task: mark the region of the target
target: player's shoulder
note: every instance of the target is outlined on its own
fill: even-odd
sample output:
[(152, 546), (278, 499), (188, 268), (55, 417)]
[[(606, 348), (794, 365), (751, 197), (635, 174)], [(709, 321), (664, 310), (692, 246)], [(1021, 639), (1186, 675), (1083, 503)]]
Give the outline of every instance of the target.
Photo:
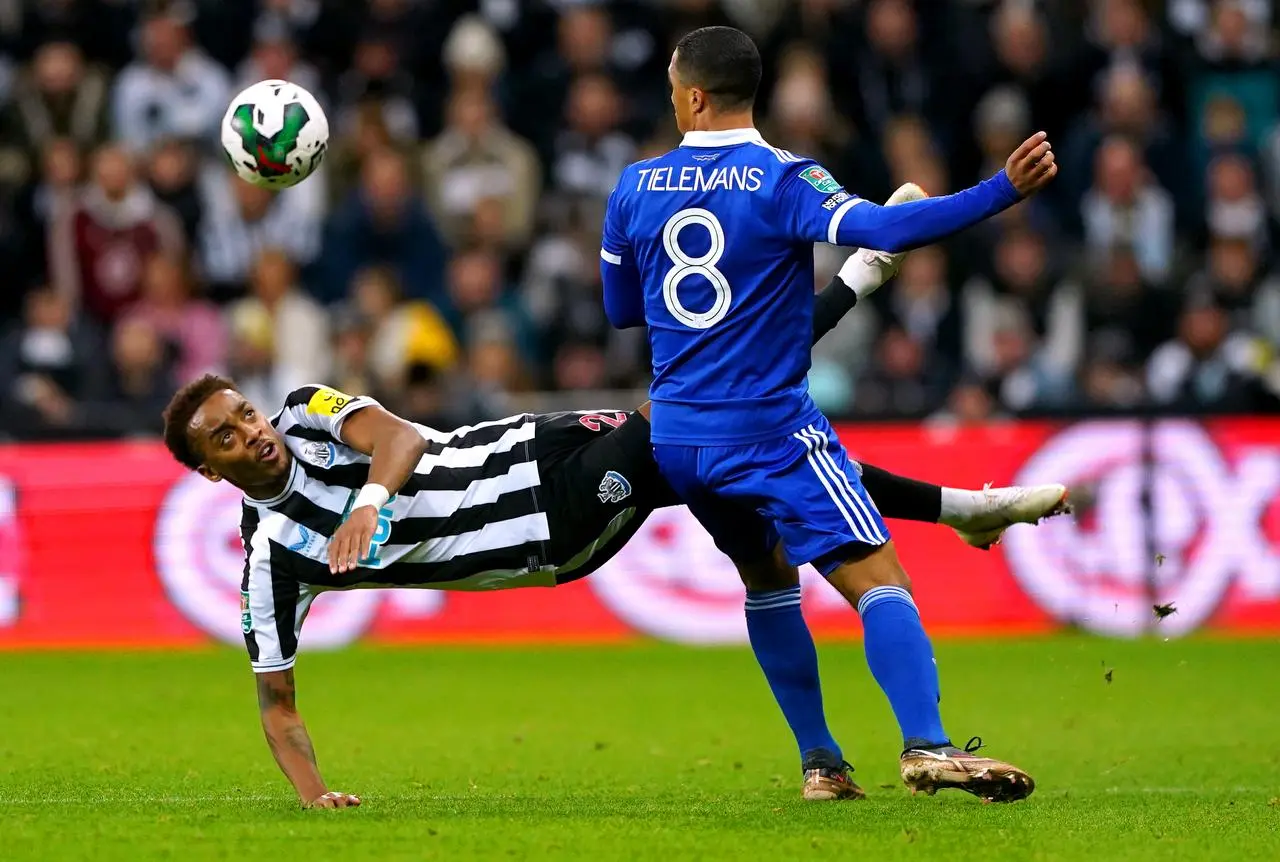
[(660, 155), (630, 163), (620, 173), (615, 183), (613, 193), (618, 196), (624, 196), (629, 192), (639, 188), (636, 179), (641, 171), (660, 166), (669, 158), (674, 150)]
[(322, 383), (309, 383), (294, 389), (287, 395), (281, 412), (295, 411), (321, 413), (331, 412), (333, 402), (344, 403), (358, 399), (362, 396), (352, 396), (328, 384)]

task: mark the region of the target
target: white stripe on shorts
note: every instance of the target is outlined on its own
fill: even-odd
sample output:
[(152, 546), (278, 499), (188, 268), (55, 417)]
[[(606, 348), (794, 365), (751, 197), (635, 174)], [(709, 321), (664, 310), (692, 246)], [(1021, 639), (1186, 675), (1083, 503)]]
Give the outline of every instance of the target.
[(875, 524), (874, 518), (869, 517), (861, 501), (853, 491), (847, 479), (826, 450), (827, 436), (811, 425), (799, 433), (810, 448), (811, 465), (826, 477), (823, 482), (829, 494), (840, 508), (851, 528), (857, 541), (873, 545), (883, 544), (884, 539)]
[(820, 466), (815, 456), (815, 445), (813, 440), (802, 431), (794, 432), (793, 437), (802, 442), (807, 450), (807, 459), (810, 465), (855, 536), (859, 536), (861, 532), (860, 526), (856, 525), (852, 516), (838, 495)]
[(867, 501), (853, 489), (848, 476), (839, 468), (830, 452), (826, 447), (826, 439), (824, 434), (810, 425), (810, 430), (822, 440), (822, 444), (818, 449), (818, 459), (827, 461), (834, 479), (847, 491), (846, 499), (850, 501), (856, 515), (862, 516), (869, 527), (870, 532), (877, 537), (877, 543), (884, 543), (888, 538), (880, 529), (876, 522), (876, 514), (873, 501), (869, 507)]

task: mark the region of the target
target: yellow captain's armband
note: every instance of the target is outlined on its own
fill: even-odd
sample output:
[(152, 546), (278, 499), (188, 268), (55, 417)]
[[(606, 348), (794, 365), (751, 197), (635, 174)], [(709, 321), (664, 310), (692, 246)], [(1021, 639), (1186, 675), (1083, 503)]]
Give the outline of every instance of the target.
[(351, 400), (351, 396), (330, 388), (319, 388), (307, 403), (307, 412), (318, 415), (337, 415), (347, 403)]

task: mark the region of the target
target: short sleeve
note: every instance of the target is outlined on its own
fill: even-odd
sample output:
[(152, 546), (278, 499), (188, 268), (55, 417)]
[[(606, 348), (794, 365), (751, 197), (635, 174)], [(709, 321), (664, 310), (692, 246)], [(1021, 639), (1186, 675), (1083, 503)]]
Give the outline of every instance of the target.
[(340, 432), (343, 422), (352, 414), (366, 407), (381, 405), (374, 399), (366, 396), (352, 396), (331, 387), (316, 384), (301, 387), (290, 393), (281, 412), (273, 421), (278, 431), (285, 433), (295, 426), (326, 435), (336, 442), (341, 442)]
[(779, 221), (787, 238), (797, 242), (835, 242), (838, 227), (846, 212), (863, 200), (848, 192), (826, 169), (814, 162), (803, 162), (791, 168), (774, 189)]

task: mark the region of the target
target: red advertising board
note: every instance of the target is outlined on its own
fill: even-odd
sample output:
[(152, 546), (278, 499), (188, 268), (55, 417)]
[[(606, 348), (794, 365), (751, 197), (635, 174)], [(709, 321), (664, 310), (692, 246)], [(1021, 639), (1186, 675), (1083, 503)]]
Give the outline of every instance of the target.
[[(958, 487), (1061, 481), (1071, 484), (1079, 515), (1009, 530), (1003, 545), (986, 554), (963, 546), (948, 529), (934, 525), (890, 523), (927, 625), (934, 633), (995, 635), (1047, 631), (1068, 624), (1111, 635), (1129, 636), (1152, 626), (1152, 604), (1173, 602), (1178, 612), (1158, 625), (1168, 637), (1204, 628), (1241, 633), (1280, 633), (1280, 417), (1207, 421), (1090, 421), (1072, 424), (1015, 423), (954, 431), (911, 425), (842, 428), (844, 442), (857, 457), (897, 472)], [(240, 644), (239, 579), (242, 571), (238, 493), (224, 484), (211, 484), (175, 465), (158, 443), (0, 446), (0, 648), (75, 647), (173, 647), (219, 640)], [(745, 641), (741, 583), (683, 508), (659, 511), (609, 566), (571, 586), (486, 593), (451, 593), (423, 590), (364, 590), (322, 595), (314, 605), (302, 637), (303, 648), (334, 647), (360, 639), (379, 642), (606, 641), (645, 635), (697, 644)], [(806, 570), (805, 611), (816, 636), (829, 639), (859, 636), (857, 617), (815, 573)], [(1155, 488), (1147, 509), (1143, 488)]]

